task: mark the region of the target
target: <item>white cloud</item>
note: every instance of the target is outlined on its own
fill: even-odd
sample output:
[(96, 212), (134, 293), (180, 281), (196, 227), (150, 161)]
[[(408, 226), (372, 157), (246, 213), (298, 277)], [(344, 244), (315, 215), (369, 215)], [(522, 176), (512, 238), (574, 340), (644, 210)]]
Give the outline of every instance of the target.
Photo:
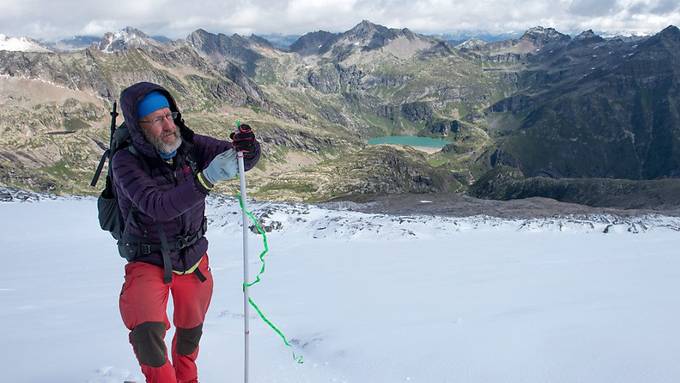
[(588, 17), (599, 16), (614, 13), (618, 13), (622, 7), (616, 0), (573, 0), (567, 9), (573, 14)]
[(116, 20), (92, 20), (80, 30), (78, 34), (85, 35), (102, 35), (107, 32), (113, 31), (119, 29)]
[(116, 3), (79, 0), (62, 0), (56, 3), (50, 0), (0, 0), (0, 33), (16, 36), (23, 35), (39, 38), (53, 38), (81, 34), (101, 34), (128, 26), (136, 27), (151, 35), (162, 34), (172, 38), (183, 37), (200, 27), (212, 32), (249, 34), (254, 33), (268, 33), (299, 34), (319, 30), (338, 32), (345, 31), (364, 19), (393, 28), (408, 28), (417, 32), (430, 33), (452, 32), (470, 30), (498, 33), (511, 31), (520, 32), (535, 25), (552, 26), (565, 33), (576, 33), (586, 29), (614, 33), (654, 33), (670, 24), (677, 24), (680, 17), (680, 4), (675, 0), (517, 0), (495, 1), (473, 0), (331, 0), (322, 2), (315, 0), (194, 0), (121, 0)]

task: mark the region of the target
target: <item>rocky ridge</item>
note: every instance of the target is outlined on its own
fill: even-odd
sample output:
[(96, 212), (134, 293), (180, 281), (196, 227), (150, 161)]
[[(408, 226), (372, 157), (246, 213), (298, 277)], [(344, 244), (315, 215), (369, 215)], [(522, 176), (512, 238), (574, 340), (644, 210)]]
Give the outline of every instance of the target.
[[(650, 179), (677, 176), (678, 118), (673, 106), (677, 91), (678, 29), (671, 26), (653, 37), (630, 39), (605, 39), (588, 30), (573, 38), (549, 28), (532, 28), (518, 39), (485, 43), (471, 42), (457, 46), (403, 29), (392, 29), (364, 21), (344, 33), (314, 32), (301, 37), (287, 49), (278, 49), (257, 36), (223, 35), (197, 30), (184, 39), (160, 42), (132, 28), (106, 35), (99, 45), (77, 52), (43, 53), (0, 52), (0, 106), (0, 131), (7, 133), (0, 143), (0, 183), (50, 190), (84, 190), (85, 175), (106, 142), (107, 108), (125, 86), (141, 80), (160, 82), (177, 95), (191, 126), (211, 135), (237, 117), (253, 121), (262, 137), (267, 158), (254, 174), (264, 197), (320, 200), (341, 195), (416, 192), (427, 193), (466, 189), (493, 167), (510, 165), (526, 176)], [(417, 158), (407, 150), (364, 148), (366, 138), (394, 134), (439, 137), (450, 142), (441, 153)], [(80, 180), (78, 188), (65, 188), (63, 177)], [(283, 172), (291, 182), (277, 184)], [(365, 171), (348, 171), (347, 163)]]

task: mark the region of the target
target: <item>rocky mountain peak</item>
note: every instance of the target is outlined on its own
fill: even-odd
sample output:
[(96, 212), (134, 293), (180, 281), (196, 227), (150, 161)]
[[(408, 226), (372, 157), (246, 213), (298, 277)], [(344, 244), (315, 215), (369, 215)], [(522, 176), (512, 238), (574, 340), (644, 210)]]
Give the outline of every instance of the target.
[(322, 51), (324, 47), (328, 46), (334, 42), (338, 38), (339, 34), (337, 34), (325, 31), (318, 31), (305, 34), (295, 41), (290, 47), (290, 51), (305, 55), (316, 54)]
[[(393, 29), (364, 20), (352, 29), (341, 34), (335, 43), (334, 49), (344, 52), (352, 51), (358, 48), (364, 51), (379, 49), (386, 46), (392, 41), (398, 38), (404, 38), (410, 41), (422, 40), (419, 36), (407, 29)], [(427, 45), (431, 46), (435, 43), (430, 41), (420, 45)], [(416, 49), (422, 49), (422, 47)]]
[(193, 47), (200, 51), (205, 51), (203, 52), (209, 53), (212, 51), (217, 50), (220, 45), (220, 41), (223, 39), (229, 39), (229, 37), (225, 35), (221, 34), (214, 34), (207, 31), (203, 29), (198, 29), (186, 37), (186, 41)]
[(678, 49), (680, 46), (680, 29), (672, 25), (670, 25), (658, 33), (644, 40), (640, 45), (640, 49), (649, 49), (653, 50), (660, 49), (668, 51), (677, 56)]
[[(251, 50), (256, 45), (262, 45), (256, 38), (251, 37), (255, 35), (249, 36), (243, 36), (235, 33), (228, 37), (228, 38), (234, 46), (240, 47)], [(267, 40), (261, 39), (265, 41)]]
[(128, 26), (122, 29), (121, 29), (120, 33), (130, 35), (128, 36), (143, 38), (149, 38), (149, 36), (142, 31), (138, 29), (133, 27)]
[(579, 34), (575, 37), (574, 36), (574, 41), (589, 43), (596, 42), (601, 42), (606, 40), (593, 32), (591, 28), (588, 30), (584, 31)]
[(188, 36), (187, 39), (188, 40), (199, 38), (206, 38), (213, 35), (209, 32), (203, 29), (197, 29)]
[[(255, 49), (257, 45), (262, 46), (265, 44), (258, 40), (265, 40), (256, 36), (246, 37), (235, 34), (228, 36), (222, 33), (214, 34), (206, 31), (202, 29), (198, 29), (189, 35), (186, 40), (195, 49), (199, 52), (205, 55), (214, 63), (222, 67), (229, 73), (228, 77), (234, 77), (233, 64), (236, 64), (240, 68), (238, 72), (244, 72), (248, 76), (254, 76), (255, 72), (256, 62), (264, 57)], [(266, 42), (266, 46), (271, 47), (270, 43)]]
[(400, 31), (405, 37), (406, 37), (411, 40), (416, 38), (417, 36), (417, 35), (407, 28), (405, 28)]
[(102, 38), (98, 45), (98, 49), (105, 52), (112, 52), (125, 50), (133, 48), (137, 48), (149, 46), (157, 46), (161, 44), (151, 38), (143, 32), (133, 27), (127, 27), (115, 32), (107, 32)]
[(224, 51), (224, 45), (230, 46), (233, 45), (230, 37), (223, 34), (214, 34), (202, 29), (198, 29), (185, 38), (189, 44), (198, 50), (209, 54), (215, 52), (220, 52)]
[(345, 33), (355, 35), (358, 37), (363, 37), (368, 36), (377, 31), (381, 27), (386, 29), (386, 28), (373, 23), (367, 20), (363, 20), (354, 27)]
[(264, 39), (254, 35), (250, 37), (246, 37), (236, 34), (229, 36), (221, 33), (215, 34), (206, 31), (202, 29), (198, 29), (190, 34), (186, 39), (191, 45), (200, 50), (204, 50), (208, 51), (216, 49), (223, 50), (226, 48), (239, 47), (246, 48), (253, 43), (270, 46), (271, 44)]
[(680, 40), (680, 29), (674, 25), (670, 25), (664, 29), (660, 32), (658, 34), (662, 39), (676, 40), (676, 41)]
[(262, 37), (255, 34), (251, 34), (248, 38), (250, 41), (260, 46), (272, 49), (274, 49), (274, 47), (272, 43), (266, 39)]
[(559, 32), (553, 28), (545, 28), (541, 26), (537, 26), (529, 29), (521, 36), (520, 40), (528, 41), (539, 47), (546, 46), (544, 45), (555, 42), (568, 42), (571, 38), (567, 35), (563, 34)]
[(383, 26), (372, 23), (364, 19), (362, 22), (343, 34), (344, 37), (358, 42), (368, 41), (377, 39), (384, 40), (390, 39), (396, 36), (396, 33), (389, 29)]
[(599, 37), (590, 29), (588, 30), (584, 31), (577, 35), (574, 39), (577, 40), (584, 40), (591, 39), (597, 37)]
[(478, 49), (488, 44), (484, 41), (480, 39), (476, 38), (472, 38), (467, 40), (460, 44), (456, 45), (456, 48), (461, 49), (466, 49), (471, 50)]

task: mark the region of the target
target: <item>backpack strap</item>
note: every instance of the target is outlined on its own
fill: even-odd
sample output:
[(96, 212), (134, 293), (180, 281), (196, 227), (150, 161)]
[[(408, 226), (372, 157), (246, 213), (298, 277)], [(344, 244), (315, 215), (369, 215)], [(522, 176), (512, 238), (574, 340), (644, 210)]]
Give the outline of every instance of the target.
[[(135, 148), (131, 145), (125, 147), (133, 156), (141, 161), (143, 169), (145, 173), (150, 175), (150, 168), (147, 163)], [(138, 209), (131, 203), (130, 209), (124, 223), (123, 230), (121, 238), (125, 238), (125, 232), (130, 223), (130, 219), (137, 215)]]
[[(164, 270), (163, 277), (164, 284), (169, 284), (172, 280), (172, 264), (170, 258), (170, 253), (171, 249), (169, 245), (164, 231), (159, 223), (155, 224), (161, 243), (160, 250), (162, 255), (163, 267)], [(139, 159), (146, 174), (151, 174), (151, 170), (148, 163), (132, 144), (126, 147), (127, 149), (133, 156)], [(125, 232), (129, 226), (129, 222), (133, 215), (137, 215), (138, 210), (132, 203), (125, 222), (123, 234), (123, 238), (127, 238)], [(124, 245), (129, 249), (131, 244), (129, 242)], [(136, 250), (137, 250), (138, 246), (131, 247)], [(132, 256), (130, 260), (134, 260), (134, 256)]]
[(170, 250), (165, 233), (162, 229), (160, 224), (157, 223), (156, 226), (159, 236), (161, 243), (161, 252), (162, 256), (164, 273), (163, 276), (163, 280), (165, 284), (169, 284), (172, 280), (172, 267), (170, 257)]
[(203, 273), (201, 272), (199, 267), (196, 267), (196, 268), (193, 273), (194, 273), (201, 283), (205, 282), (207, 279)]
[(94, 175), (92, 180), (90, 184), (90, 186), (95, 187), (97, 183), (103, 169), (103, 167), (110, 154), (110, 149), (106, 149), (101, 158)]

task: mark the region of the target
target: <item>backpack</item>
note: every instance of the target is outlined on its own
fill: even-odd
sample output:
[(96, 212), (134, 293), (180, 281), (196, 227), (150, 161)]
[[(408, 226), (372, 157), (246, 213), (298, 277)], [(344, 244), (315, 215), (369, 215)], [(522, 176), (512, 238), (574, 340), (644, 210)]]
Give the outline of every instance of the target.
[(125, 122), (116, 128), (116, 118), (118, 114), (116, 111), (116, 102), (114, 102), (111, 114), (112, 118), (111, 123), (111, 135), (109, 148), (103, 153), (90, 185), (95, 187), (101, 174), (104, 165), (107, 160), (109, 161), (109, 166), (106, 177), (105, 187), (100, 194), (97, 201), (99, 223), (102, 229), (110, 232), (114, 239), (119, 240), (123, 237), (125, 226), (130, 217), (123, 217), (118, 205), (118, 201), (113, 183), (111, 165), (111, 161), (114, 155), (120, 150), (126, 149), (142, 161), (145, 167), (148, 167), (142, 156), (139, 156), (135, 148), (132, 146), (131, 137)]

